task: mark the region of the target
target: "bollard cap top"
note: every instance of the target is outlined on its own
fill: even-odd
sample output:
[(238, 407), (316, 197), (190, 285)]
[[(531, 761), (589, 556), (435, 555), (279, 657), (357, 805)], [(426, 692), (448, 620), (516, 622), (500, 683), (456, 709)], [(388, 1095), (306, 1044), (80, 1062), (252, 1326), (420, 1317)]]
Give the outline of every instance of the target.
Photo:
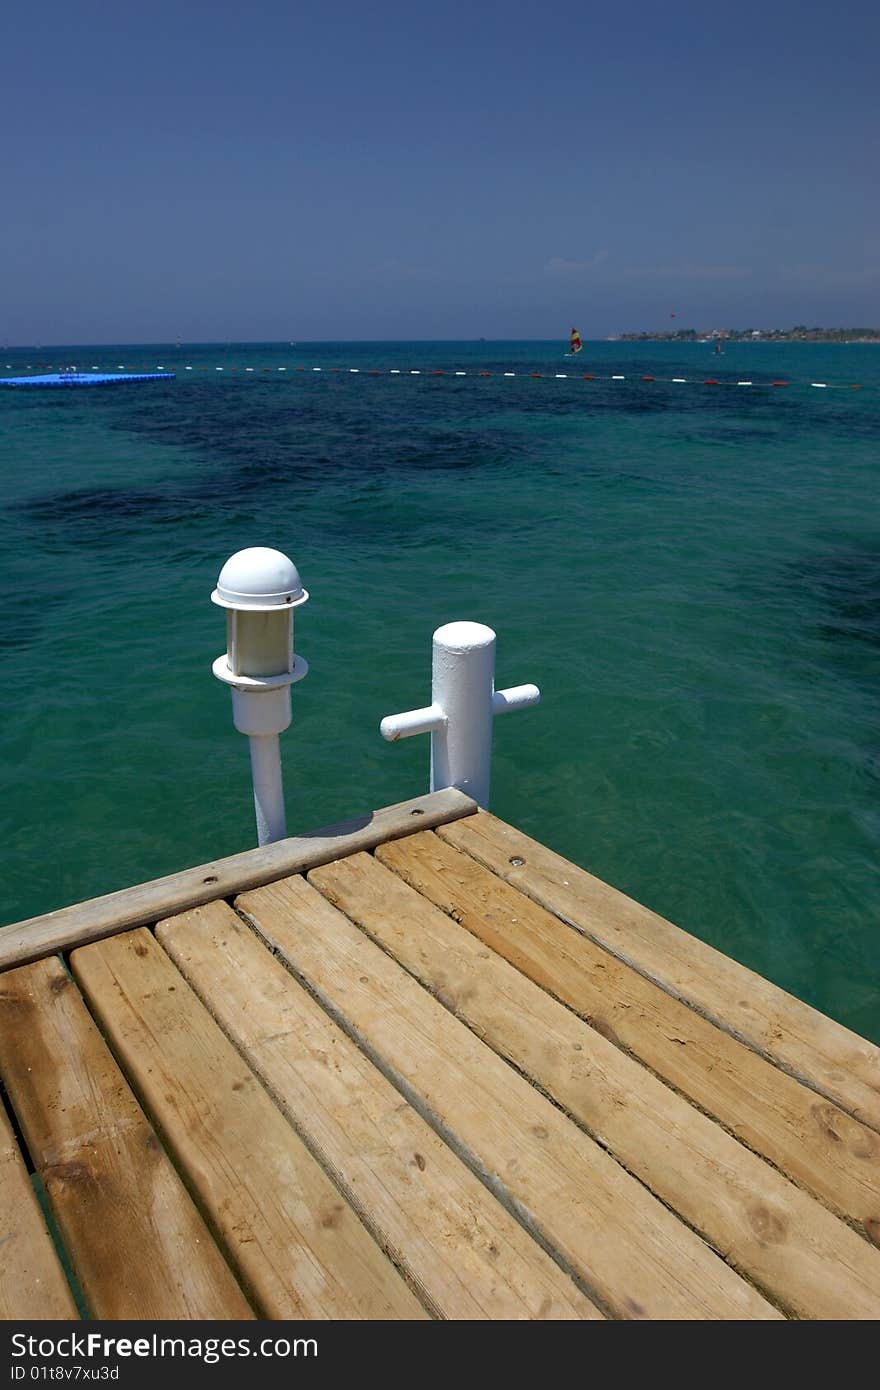
[(266, 612), (298, 606), (308, 600), (308, 593), (302, 585), (297, 568), (289, 558), (279, 551), (264, 547), (251, 547), (238, 552), (228, 559), (220, 573), (216, 587), (211, 596), (212, 601), (219, 606), (230, 609)]
[(484, 624), (472, 621), (460, 620), (447, 623), (436, 630), (433, 635), (433, 646), (457, 653), (463, 653), (492, 646), (496, 640), (496, 634), (493, 629)]

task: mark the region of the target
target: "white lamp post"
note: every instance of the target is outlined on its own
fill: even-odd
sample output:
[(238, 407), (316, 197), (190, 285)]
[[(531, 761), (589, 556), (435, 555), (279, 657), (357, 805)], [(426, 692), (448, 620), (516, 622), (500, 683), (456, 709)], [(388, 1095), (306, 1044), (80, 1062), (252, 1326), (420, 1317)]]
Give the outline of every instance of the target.
[(308, 663), (293, 651), (293, 609), (307, 601), (308, 593), (303, 587), (296, 566), (281, 552), (261, 546), (238, 551), (224, 564), (211, 600), (227, 610), (227, 651), (213, 663), (213, 673), (231, 688), (235, 728), (249, 737), (258, 840), (260, 846), (286, 837), (286, 826), (280, 756), (279, 736), (291, 723), (290, 686), (308, 674)]

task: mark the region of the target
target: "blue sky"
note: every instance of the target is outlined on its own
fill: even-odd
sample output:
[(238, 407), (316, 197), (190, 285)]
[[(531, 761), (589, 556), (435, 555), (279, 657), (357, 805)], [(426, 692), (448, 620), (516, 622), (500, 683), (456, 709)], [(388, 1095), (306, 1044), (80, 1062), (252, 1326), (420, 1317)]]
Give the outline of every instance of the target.
[(880, 324), (880, 198), (877, 178), (880, 6), (863, 3), (696, 4), (484, 3), (216, 3), (159, 0), (145, 7), (51, 1), (18, 10), (0, 48), (3, 103), (0, 341), (14, 343), (370, 338), (560, 337), (575, 322), (586, 338), (655, 327)]

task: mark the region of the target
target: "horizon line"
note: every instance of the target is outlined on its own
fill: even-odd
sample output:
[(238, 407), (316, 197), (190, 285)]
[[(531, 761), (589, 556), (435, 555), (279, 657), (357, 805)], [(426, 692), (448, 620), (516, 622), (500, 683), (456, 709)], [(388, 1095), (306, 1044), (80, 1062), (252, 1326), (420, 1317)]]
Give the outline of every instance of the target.
[[(558, 337), (515, 337), (493, 338), (482, 337), (374, 338), (307, 338), (299, 340), (265, 339), (123, 340), (100, 342), (47, 342), (3, 343), (0, 348), (4, 352), (56, 350), (69, 347), (101, 349), (126, 347), (143, 348), (162, 347), (173, 351), (198, 347), (222, 348), (261, 347), (303, 347), (315, 345), (345, 344), (400, 343), (404, 344), (463, 343), (473, 344), (540, 343), (552, 344), (566, 341), (565, 334)], [(789, 328), (773, 327), (756, 330), (752, 328), (699, 329), (690, 327), (679, 329), (631, 329), (595, 338), (582, 337), (582, 342), (601, 343), (625, 340), (635, 335), (645, 338), (670, 339), (681, 333), (705, 333), (710, 336), (728, 333), (758, 332), (762, 334), (811, 333), (871, 333), (880, 337), (880, 329), (864, 326), (796, 326)]]

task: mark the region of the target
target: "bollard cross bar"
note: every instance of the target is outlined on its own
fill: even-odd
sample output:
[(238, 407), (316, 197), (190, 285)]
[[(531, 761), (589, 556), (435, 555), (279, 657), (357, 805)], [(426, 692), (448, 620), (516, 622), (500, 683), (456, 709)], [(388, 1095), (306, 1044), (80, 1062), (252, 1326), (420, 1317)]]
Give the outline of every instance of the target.
[(432, 675), (432, 702), (429, 706), (385, 717), (379, 726), (382, 735), (388, 742), (430, 731), (431, 737), (431, 791), (453, 786), (471, 796), (483, 809), (488, 807), (490, 790), (492, 726), (494, 715), (537, 704), (541, 697), (538, 687), (530, 684), (494, 691), (496, 633), (484, 624), (460, 620), (440, 627), (433, 635)]

